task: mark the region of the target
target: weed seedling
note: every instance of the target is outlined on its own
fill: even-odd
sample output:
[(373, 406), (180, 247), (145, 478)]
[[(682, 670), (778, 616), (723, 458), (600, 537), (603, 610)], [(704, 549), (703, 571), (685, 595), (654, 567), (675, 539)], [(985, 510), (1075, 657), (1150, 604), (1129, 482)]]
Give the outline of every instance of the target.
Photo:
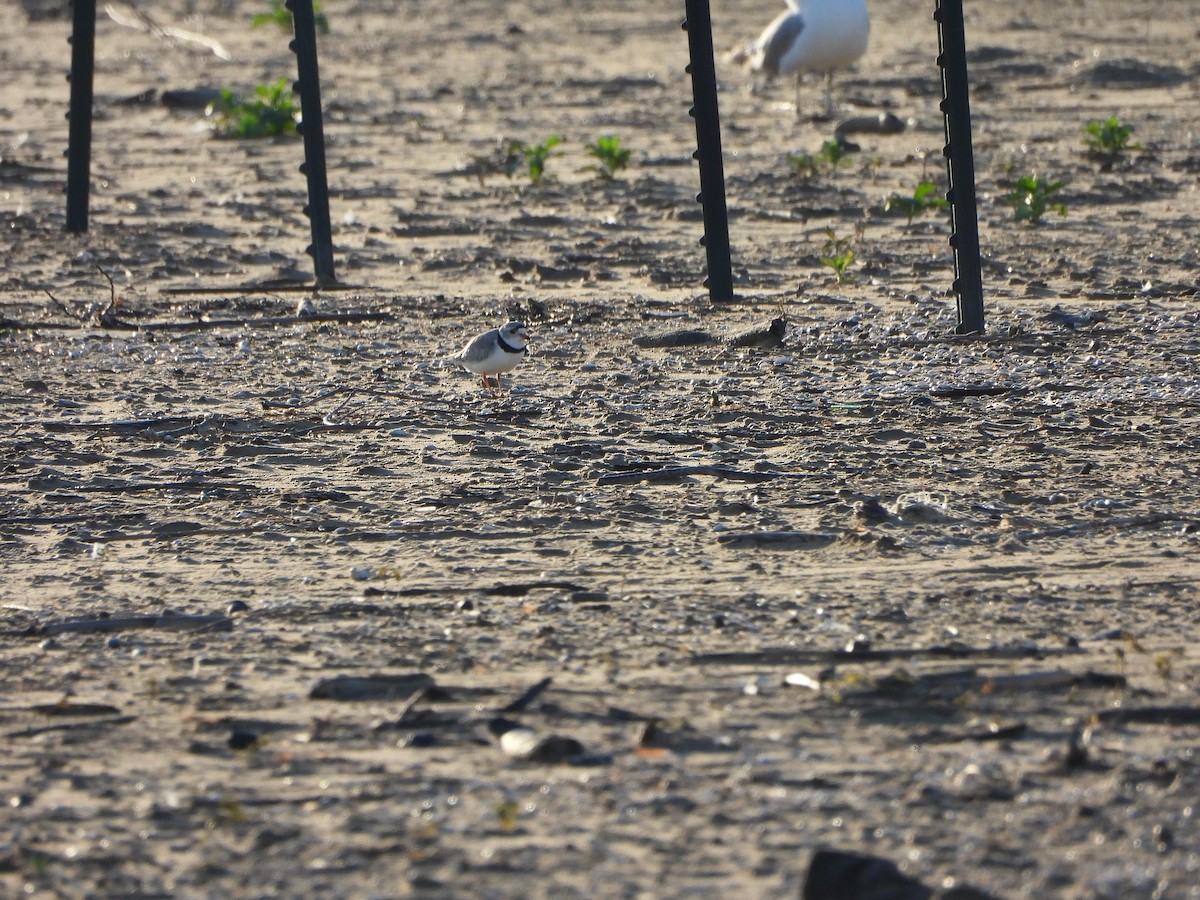
[(1114, 161), (1126, 152), (1143, 150), (1140, 144), (1129, 142), (1136, 127), (1122, 123), (1116, 115), (1105, 121), (1096, 120), (1088, 122), (1085, 127), (1087, 133), (1086, 144), (1091, 155)]
[(833, 139), (825, 142), (816, 154), (799, 153), (787, 155), (787, 161), (793, 174), (805, 180), (815, 177), (823, 169), (834, 171), (848, 157), (848, 152), (840, 141)]
[[(284, 6), (284, 0), (271, 0), (271, 8), (270, 12), (257, 15), (252, 18), (251, 25), (255, 28), (265, 25), (273, 24), (281, 30), (289, 32), (293, 31), (293, 21), (291, 12)], [(317, 31), (323, 34), (330, 33), (328, 18), (321, 13), (321, 5), (317, 0), (313, 0), (314, 21)]]
[(615, 136), (605, 135), (597, 138), (595, 142), (586, 147), (587, 153), (597, 161), (599, 165), (588, 165), (582, 171), (594, 171), (602, 180), (611, 181), (616, 173), (627, 168), (631, 155), (631, 151), (621, 147), (621, 139)]
[(788, 154), (787, 161), (792, 173), (803, 180), (808, 180), (815, 177), (819, 172), (819, 167), (816, 159), (812, 154), (802, 153)]
[(502, 829), (509, 832), (514, 830), (518, 823), (520, 808), (516, 803), (510, 800), (504, 800), (497, 804), (494, 810), (496, 816), (499, 824)]
[(839, 284), (853, 280), (853, 275), (848, 271), (855, 258), (853, 247), (855, 239), (851, 237), (838, 237), (832, 228), (826, 229), (827, 240), (822, 250), (820, 261), (823, 265), (832, 269)]
[(562, 142), (562, 137), (551, 135), (540, 144), (532, 145), (514, 141), (509, 144), (504, 172), (511, 178), (524, 167), (532, 184), (539, 184), (544, 176), (545, 167), (549, 159), (563, 154), (552, 152), (553, 148)]
[(255, 99), (246, 100), (236, 97), (230, 89), (223, 90), (219, 99), (209, 106), (207, 114), (217, 116), (216, 135), (223, 138), (256, 138), (295, 133), (298, 110), (288, 78), (281, 78), (277, 83), (255, 87)]
[(1013, 207), (1015, 220), (1038, 222), (1048, 209), (1054, 210), (1064, 217), (1068, 214), (1064, 203), (1049, 203), (1049, 198), (1065, 186), (1063, 181), (1048, 181), (1036, 175), (1026, 175), (1017, 180), (1015, 188), (1005, 199)]
[(949, 202), (938, 194), (938, 188), (933, 182), (923, 181), (916, 186), (910, 197), (894, 194), (885, 201), (884, 212), (899, 210), (907, 215), (907, 224), (911, 225), (915, 217), (931, 209), (939, 209), (949, 206)]

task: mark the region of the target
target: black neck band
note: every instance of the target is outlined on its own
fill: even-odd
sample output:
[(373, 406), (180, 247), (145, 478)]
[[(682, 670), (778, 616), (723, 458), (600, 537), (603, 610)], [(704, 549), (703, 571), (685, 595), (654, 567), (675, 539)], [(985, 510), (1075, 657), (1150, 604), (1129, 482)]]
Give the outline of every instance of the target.
[(500, 348), (507, 353), (527, 353), (527, 348), (518, 348), (509, 344), (504, 340), (503, 336), (498, 334), (497, 337), (497, 341)]

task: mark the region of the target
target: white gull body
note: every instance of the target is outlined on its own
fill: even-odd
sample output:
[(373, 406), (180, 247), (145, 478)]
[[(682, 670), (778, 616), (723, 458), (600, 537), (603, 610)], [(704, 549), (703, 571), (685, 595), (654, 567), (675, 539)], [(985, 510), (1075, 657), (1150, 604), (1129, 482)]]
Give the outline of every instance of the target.
[(832, 111), (831, 81), (833, 71), (848, 66), (858, 60), (866, 51), (869, 39), (869, 17), (866, 0), (787, 0), (788, 8), (777, 16), (764, 30), (757, 40), (747, 48), (745, 55), (752, 70), (775, 76), (801, 75), (805, 70), (825, 74), (827, 81), (826, 104), (828, 113)]

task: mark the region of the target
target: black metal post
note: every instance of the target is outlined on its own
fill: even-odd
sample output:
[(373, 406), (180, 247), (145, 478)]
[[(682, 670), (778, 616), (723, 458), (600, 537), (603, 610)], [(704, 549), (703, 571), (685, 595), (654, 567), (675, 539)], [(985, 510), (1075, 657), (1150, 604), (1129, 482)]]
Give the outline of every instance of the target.
[(733, 287), (728, 223), (711, 23), (709, 0), (685, 0), (686, 20), (682, 23), (689, 37), (690, 65), (686, 68), (692, 77), (694, 106), (688, 112), (695, 120), (698, 147), (693, 156), (698, 160), (701, 188), (697, 200), (702, 203), (705, 235), (700, 242), (706, 248), (708, 276), (705, 282), (714, 301), (733, 300)]
[(942, 71), (943, 99), (940, 107), (945, 117), (946, 144), (943, 152), (947, 159), (949, 187), (946, 198), (951, 204), (951, 228), (950, 243), (954, 253), (955, 277), (953, 286), (958, 298), (958, 333), (982, 333), (984, 329), (984, 308), (969, 98), (965, 33), (962, 0), (935, 0), (934, 18), (938, 24), (939, 44), (938, 64)]
[(88, 231), (91, 144), (92, 130), (95, 28), (96, 20), (96, 0), (73, 0), (73, 26), (70, 41), (72, 48), (71, 72), (68, 76), (70, 83), (70, 104), (67, 116), (69, 123), (68, 147), (66, 153), (68, 159), (66, 231), (81, 233)]
[(298, 128), (304, 139), (305, 162), (299, 168), (307, 177), (308, 203), (303, 210), (311, 222), (312, 242), (306, 250), (314, 259), (317, 284), (335, 284), (332, 238), (316, 40), (316, 28), (312, 0), (286, 0), (285, 5), (293, 16), (294, 38), (288, 46), (297, 55), (299, 79), (293, 86), (300, 96), (302, 120)]

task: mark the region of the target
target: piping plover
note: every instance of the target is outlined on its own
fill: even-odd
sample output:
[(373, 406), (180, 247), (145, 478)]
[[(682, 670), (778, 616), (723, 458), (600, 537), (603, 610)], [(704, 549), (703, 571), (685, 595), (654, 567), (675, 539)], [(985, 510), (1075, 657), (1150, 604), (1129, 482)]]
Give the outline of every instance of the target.
[(799, 98), (799, 78), (803, 71), (823, 72), (826, 77), (826, 115), (833, 115), (832, 70), (850, 65), (866, 52), (869, 35), (869, 16), (865, 0), (785, 0), (789, 9), (780, 13), (764, 30), (757, 40), (738, 54), (738, 58), (746, 61), (752, 70), (771, 76), (785, 76), (795, 73), (797, 77), (797, 102)]
[(526, 324), (516, 321), (510, 321), (501, 327), (490, 330), (473, 338), (454, 358), (466, 369), (481, 376), (485, 389), (493, 389), (488, 378), (494, 376), (496, 380), (495, 390), (501, 390), (500, 374), (514, 369), (528, 352), (527, 343), (529, 332)]

